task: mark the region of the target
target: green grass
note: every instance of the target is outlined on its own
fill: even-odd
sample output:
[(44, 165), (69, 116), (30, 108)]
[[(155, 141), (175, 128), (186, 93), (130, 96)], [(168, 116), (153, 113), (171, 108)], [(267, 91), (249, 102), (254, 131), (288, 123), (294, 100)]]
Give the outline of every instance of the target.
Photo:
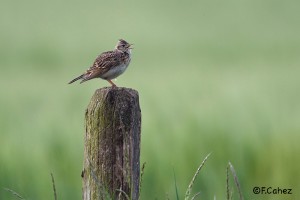
[[(0, 37), (0, 188), (8, 188), (20, 194), (26, 199), (53, 199), (50, 171), (54, 175), (58, 199), (81, 199), (81, 174), (83, 153), (84, 112), (93, 93), (97, 88), (107, 86), (105, 81), (95, 80), (82, 84), (67, 85), (68, 81), (85, 70), (99, 53), (113, 47), (119, 37), (135, 44), (132, 62), (125, 74), (118, 78), (117, 85), (131, 87), (139, 91), (142, 114), (142, 139), (141, 162), (148, 162), (143, 179), (141, 199), (165, 199), (167, 193), (170, 199), (175, 199), (173, 172), (174, 166), (179, 194), (184, 194), (192, 174), (206, 154), (213, 153), (204, 171), (199, 176), (193, 187), (194, 191), (201, 191), (201, 199), (226, 199), (226, 168), (229, 159), (233, 164), (238, 176), (245, 199), (258, 198), (252, 192), (253, 186), (267, 186), (291, 188), (296, 192), (291, 196), (276, 196), (276, 198), (300, 199), (296, 191), (299, 186), (300, 149), (298, 144), (300, 127), (300, 67), (300, 51), (299, 2), (291, 0), (285, 1), (221, 1), (175, 2), (171, 1), (131, 2), (104, 2), (94, 1), (87, 3), (79, 1), (66, 2), (56, 1), (47, 2), (30, 0), (22, 2), (6, 1), (1, 4), (0, 13), (1, 32)], [(15, 199), (11, 193), (0, 189), (0, 199)], [(273, 199), (274, 196), (263, 195), (263, 199)]]

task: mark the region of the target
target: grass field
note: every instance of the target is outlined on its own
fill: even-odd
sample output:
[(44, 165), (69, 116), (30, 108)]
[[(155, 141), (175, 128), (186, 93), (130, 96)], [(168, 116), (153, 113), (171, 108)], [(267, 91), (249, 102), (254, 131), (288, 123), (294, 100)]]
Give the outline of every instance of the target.
[[(245, 199), (299, 199), (300, 175), (300, 135), (300, 49), (299, 2), (291, 0), (283, 1), (260, 0), (244, 1), (230, 0), (225, 2), (220, 0), (191, 2), (157, 1), (142, 2), (124, 1), (109, 2), (91, 1), (87, 3), (80, 1), (2, 1), (0, 9), (0, 93), (0, 199), (7, 200), (17, 198), (2, 188), (9, 188), (19, 193), (26, 199), (53, 199), (50, 172), (54, 175), (59, 199), (81, 199), (81, 174), (83, 154), (84, 112), (95, 89), (109, 85), (105, 81), (95, 80), (82, 84), (70, 85), (66, 83), (85, 70), (100, 52), (113, 48), (118, 39), (123, 38), (134, 44), (132, 63), (124, 75), (118, 78), (117, 85), (139, 90), (142, 113), (142, 129), (141, 162), (147, 162), (142, 189), (141, 199), (175, 199), (174, 168), (180, 198), (184, 198), (185, 191), (195, 171), (206, 155), (212, 152), (194, 185), (193, 192), (201, 191), (200, 199), (226, 199), (226, 168), (229, 161), (233, 164), (237, 173)], [(254, 186), (293, 188), (293, 195), (255, 195), (252, 191)]]

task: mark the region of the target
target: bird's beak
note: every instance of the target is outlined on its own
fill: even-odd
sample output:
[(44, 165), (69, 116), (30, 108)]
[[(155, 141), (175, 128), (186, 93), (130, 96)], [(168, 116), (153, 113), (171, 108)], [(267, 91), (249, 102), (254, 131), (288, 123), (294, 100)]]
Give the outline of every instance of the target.
[(129, 49), (133, 49), (132, 45), (134, 44), (130, 44)]

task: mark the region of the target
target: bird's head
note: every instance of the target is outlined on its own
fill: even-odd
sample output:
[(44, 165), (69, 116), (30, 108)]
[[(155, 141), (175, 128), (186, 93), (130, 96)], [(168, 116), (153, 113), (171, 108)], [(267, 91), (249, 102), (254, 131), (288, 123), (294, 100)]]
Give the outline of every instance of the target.
[(115, 48), (120, 51), (125, 52), (129, 51), (133, 48), (132, 47), (131, 48), (132, 44), (130, 44), (124, 40), (122, 39), (120, 39), (117, 44)]

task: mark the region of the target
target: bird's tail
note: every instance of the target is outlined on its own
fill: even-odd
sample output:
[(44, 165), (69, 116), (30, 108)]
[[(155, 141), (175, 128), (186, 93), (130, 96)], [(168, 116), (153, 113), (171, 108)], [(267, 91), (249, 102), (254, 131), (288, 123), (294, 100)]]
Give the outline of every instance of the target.
[(83, 78), (84, 74), (83, 74), (79, 76), (69, 82), (68, 84), (70, 84), (78, 80)]

